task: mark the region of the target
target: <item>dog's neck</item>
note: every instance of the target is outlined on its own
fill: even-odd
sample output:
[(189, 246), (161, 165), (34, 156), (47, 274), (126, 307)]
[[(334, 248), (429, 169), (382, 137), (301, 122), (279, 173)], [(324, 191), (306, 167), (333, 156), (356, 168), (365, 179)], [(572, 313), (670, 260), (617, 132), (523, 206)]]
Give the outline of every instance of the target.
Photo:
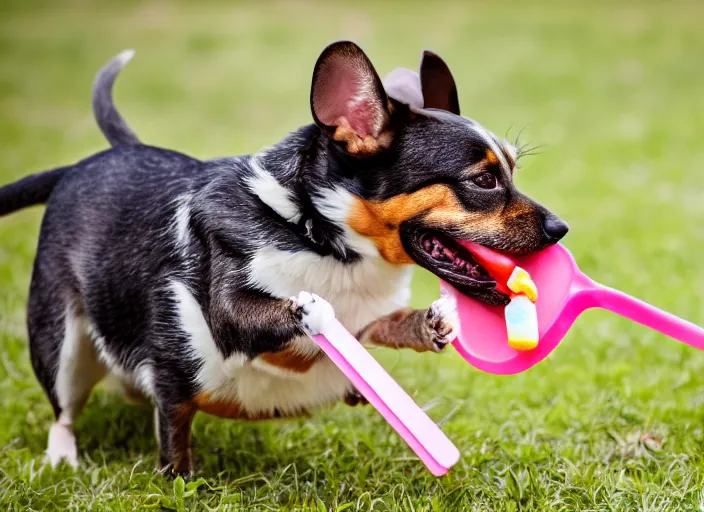
[(257, 199), (286, 221), (292, 231), (297, 232), (307, 247), (319, 254), (333, 257), (341, 261), (351, 263), (359, 260), (361, 256), (349, 243), (344, 233), (349, 229), (345, 222), (346, 211), (344, 201), (337, 204), (330, 200), (331, 195), (339, 194), (346, 188), (334, 177), (337, 173), (331, 172), (327, 141), (316, 125), (309, 125), (291, 133), (279, 143), (251, 155), (249, 163), (254, 173), (249, 181), (250, 189)]

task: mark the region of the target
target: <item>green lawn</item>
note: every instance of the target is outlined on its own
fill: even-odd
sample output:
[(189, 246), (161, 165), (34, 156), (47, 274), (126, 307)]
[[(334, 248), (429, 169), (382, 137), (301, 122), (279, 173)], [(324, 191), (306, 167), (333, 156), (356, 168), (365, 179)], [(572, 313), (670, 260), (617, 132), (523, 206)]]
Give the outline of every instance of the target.
[[(422, 48), (432, 48), (447, 59), (459, 85), (463, 112), (500, 134), (522, 131), (524, 141), (543, 146), (541, 153), (525, 160), (517, 178), (521, 187), (567, 219), (573, 228), (565, 242), (588, 275), (704, 325), (704, 142), (703, 4), (695, 2), (634, 2), (630, 5), (591, 1), (580, 7), (541, 2), (457, 4), (293, 2), (213, 3), (4, 1), (0, 7), (0, 183), (75, 160), (107, 147), (89, 112), (93, 73), (117, 51), (133, 47), (139, 51), (117, 84), (117, 103), (143, 140), (205, 158), (250, 152), (280, 139), (285, 133), (309, 121), (308, 90), (313, 63), (324, 46), (334, 39), (351, 38), (361, 43), (383, 75), (399, 64), (416, 68)], [(451, 350), (441, 356), (377, 351), (378, 357), (460, 448), (462, 459), (447, 477), (433, 478), (373, 409), (338, 406), (306, 420), (252, 424), (198, 416), (194, 433), (199, 479), (185, 485), (156, 474), (150, 412), (127, 404), (106, 390), (95, 392), (77, 426), (82, 464), (78, 472), (45, 468), (41, 463), (52, 412), (30, 368), (24, 322), (26, 293), (42, 210), (32, 209), (0, 220), (0, 510), (133, 510), (147, 508), (257, 510), (465, 510), (504, 511), (583, 510), (704, 511), (704, 354), (608, 314), (592, 311), (577, 323), (558, 352), (530, 372), (506, 378), (476, 372)], [(414, 302), (425, 307), (438, 292), (435, 279), (419, 273)]]

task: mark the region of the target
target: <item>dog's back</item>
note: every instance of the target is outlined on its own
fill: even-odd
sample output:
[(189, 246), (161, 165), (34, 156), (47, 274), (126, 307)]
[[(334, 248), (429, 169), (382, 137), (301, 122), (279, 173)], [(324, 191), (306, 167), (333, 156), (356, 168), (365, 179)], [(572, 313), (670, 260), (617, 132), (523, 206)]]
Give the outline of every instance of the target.
[[(122, 310), (128, 309), (137, 312), (145, 305), (144, 295), (159, 273), (168, 271), (173, 265), (173, 239), (167, 232), (178, 206), (176, 197), (191, 186), (201, 165), (199, 161), (175, 152), (139, 145), (117, 147), (78, 163), (63, 176), (49, 197), (40, 236), (35, 273), (50, 262), (62, 262), (65, 266), (61, 275), (72, 280), (70, 289), (88, 298), (82, 306), (89, 307), (90, 303), (111, 304), (109, 308), (101, 308), (104, 315), (126, 316)], [(100, 322), (99, 311), (90, 311), (91, 316)], [(159, 208), (146, 207), (153, 204), (163, 205)], [(119, 289), (121, 294), (111, 293)]]

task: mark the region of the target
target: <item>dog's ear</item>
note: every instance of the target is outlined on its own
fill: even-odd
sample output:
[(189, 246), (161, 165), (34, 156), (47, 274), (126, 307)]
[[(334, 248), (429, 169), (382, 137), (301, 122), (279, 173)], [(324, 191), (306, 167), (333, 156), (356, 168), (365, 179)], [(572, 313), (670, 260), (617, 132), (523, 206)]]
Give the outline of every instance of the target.
[(432, 52), (426, 50), (423, 54), (420, 69), (420, 79), (424, 108), (433, 108), (445, 110), (460, 116), (460, 111), (457, 90), (454, 79), (446, 63), (437, 55)]
[(372, 64), (361, 48), (348, 40), (330, 44), (322, 53), (318, 59), (314, 69), (310, 100), (313, 117), (317, 125), (335, 140), (347, 144), (347, 152), (354, 154), (370, 154), (389, 146), (392, 134), (388, 131), (390, 117), (389, 102), (381, 81)]
[(385, 89), (389, 97), (399, 102), (410, 106), (417, 109), (421, 109), (425, 106), (421, 86), (420, 77), (418, 73), (408, 68), (397, 68), (390, 73), (385, 79), (383, 83)]

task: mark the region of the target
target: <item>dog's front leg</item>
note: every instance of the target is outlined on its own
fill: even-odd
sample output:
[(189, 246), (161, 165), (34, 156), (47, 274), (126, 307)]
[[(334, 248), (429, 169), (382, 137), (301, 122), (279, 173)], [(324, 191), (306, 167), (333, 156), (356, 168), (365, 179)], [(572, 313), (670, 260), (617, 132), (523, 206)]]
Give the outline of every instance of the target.
[[(235, 361), (244, 360), (253, 361), (261, 357), (274, 363), (292, 362), (286, 358), (300, 357), (295, 350), (287, 350), (296, 339), (302, 338), (305, 332), (312, 332), (319, 328), (320, 322), (334, 315), (330, 306), (323, 301), (316, 302), (311, 294), (302, 293), (292, 299), (280, 299), (249, 291), (218, 290), (210, 304), (208, 312), (213, 339), (217, 341), (221, 359)], [(226, 417), (248, 419), (265, 419), (279, 415), (276, 409), (264, 412), (245, 410), (237, 398), (191, 371), (194, 366), (207, 361), (208, 353), (194, 353), (190, 347), (181, 359), (173, 360), (173, 350), (154, 354), (157, 375), (156, 381), (164, 385), (157, 386), (155, 424), (159, 443), (159, 456), (162, 470), (169, 475), (190, 475), (193, 470), (191, 447), (191, 423), (198, 410)], [(179, 331), (161, 333), (162, 339), (169, 340), (184, 335)]]
[(426, 310), (401, 309), (372, 322), (360, 331), (357, 337), (362, 344), (368, 346), (382, 346), (392, 348), (410, 348), (419, 352), (429, 351), (440, 352), (450, 342), (454, 340), (459, 323), (454, 301), (449, 298), (442, 298), (437, 300)]

